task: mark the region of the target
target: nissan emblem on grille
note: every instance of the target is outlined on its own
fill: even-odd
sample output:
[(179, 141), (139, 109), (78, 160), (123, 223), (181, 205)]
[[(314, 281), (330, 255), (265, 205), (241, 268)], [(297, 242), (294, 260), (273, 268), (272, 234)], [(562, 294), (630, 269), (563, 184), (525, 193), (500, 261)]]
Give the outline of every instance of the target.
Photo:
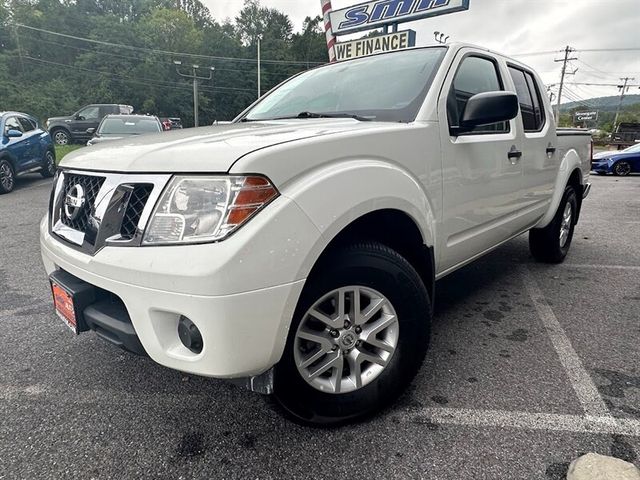
[(76, 184), (71, 188), (64, 201), (64, 208), (65, 214), (69, 220), (73, 221), (77, 218), (82, 211), (85, 204), (85, 193), (83, 188), (80, 184)]

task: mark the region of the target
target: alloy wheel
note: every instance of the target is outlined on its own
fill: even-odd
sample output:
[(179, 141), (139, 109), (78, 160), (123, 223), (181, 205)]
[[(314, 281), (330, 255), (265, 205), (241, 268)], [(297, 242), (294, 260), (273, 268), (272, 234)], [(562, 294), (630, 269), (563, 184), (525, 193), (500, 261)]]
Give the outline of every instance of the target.
[(628, 175), (631, 171), (631, 167), (629, 163), (625, 162), (620, 162), (615, 165), (614, 170), (615, 168), (615, 173), (620, 176), (624, 176)]
[(5, 191), (11, 191), (13, 188), (15, 180), (14, 177), (13, 172), (9, 164), (5, 162), (0, 164), (0, 183)]
[(567, 202), (563, 214), (560, 229), (560, 233), (559, 237), (560, 243), (560, 247), (563, 248), (565, 247), (568, 241), (572, 224), (573, 216), (573, 212), (571, 204)]
[(62, 131), (59, 131), (54, 134), (54, 140), (57, 145), (59, 145), (63, 146), (68, 144), (69, 142), (69, 137), (66, 133)]
[(361, 286), (348, 286), (331, 291), (315, 303), (305, 314), (296, 333), (294, 345), (294, 359), (298, 372), (307, 383), (320, 392), (337, 394), (355, 391), (375, 380), (387, 367), (398, 346), (399, 332), (399, 322), (393, 306), (385, 296), (375, 290)]

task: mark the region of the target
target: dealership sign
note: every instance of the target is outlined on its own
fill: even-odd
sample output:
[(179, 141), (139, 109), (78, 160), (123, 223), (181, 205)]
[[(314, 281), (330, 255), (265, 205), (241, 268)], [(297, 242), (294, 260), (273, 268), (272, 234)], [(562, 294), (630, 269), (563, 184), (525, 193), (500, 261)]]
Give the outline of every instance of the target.
[(384, 35), (360, 39), (348, 42), (339, 43), (335, 43), (336, 57), (338, 61), (351, 59), (384, 52), (400, 50), (415, 46), (416, 33), (412, 30), (408, 30)]
[(413, 21), (425, 18), (457, 12), (469, 9), (469, 0), (374, 0), (343, 9), (332, 11), (329, 14), (334, 36), (342, 35), (355, 32), (369, 30), (387, 25)]
[(575, 112), (574, 115), (575, 121), (579, 122), (592, 121), (597, 121), (598, 119), (598, 111), (590, 111), (588, 112)]

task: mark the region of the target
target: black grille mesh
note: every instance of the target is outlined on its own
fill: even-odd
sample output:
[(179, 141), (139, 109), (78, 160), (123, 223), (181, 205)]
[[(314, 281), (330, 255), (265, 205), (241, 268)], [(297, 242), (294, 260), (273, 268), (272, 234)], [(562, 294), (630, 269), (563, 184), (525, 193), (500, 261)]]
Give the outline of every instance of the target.
[(80, 213), (76, 218), (72, 220), (68, 218), (64, 211), (64, 204), (62, 207), (63, 211), (61, 212), (60, 219), (66, 226), (81, 232), (85, 232), (89, 221), (90, 216), (94, 209), (97, 196), (105, 180), (103, 177), (73, 174), (65, 174), (64, 185), (64, 191), (63, 198), (67, 197), (71, 190), (76, 185), (81, 185), (83, 189), (85, 197), (85, 204)]
[(153, 189), (153, 184), (139, 184), (134, 186), (121, 226), (120, 233), (123, 240), (125, 239), (129, 240), (134, 237), (143, 211), (146, 204)]

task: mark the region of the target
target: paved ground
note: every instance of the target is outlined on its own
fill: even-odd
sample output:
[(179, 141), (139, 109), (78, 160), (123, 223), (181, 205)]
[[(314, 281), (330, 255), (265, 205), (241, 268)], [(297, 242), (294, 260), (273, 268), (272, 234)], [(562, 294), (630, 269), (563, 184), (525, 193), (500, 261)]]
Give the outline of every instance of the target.
[(50, 183), (37, 176), (21, 180), (18, 190), (0, 200), (0, 479), (63, 478), (414, 478), (437, 479), (562, 479), (571, 459), (591, 450), (640, 463), (640, 176), (623, 179), (596, 177), (567, 262), (561, 266), (536, 265), (528, 255), (526, 236), (516, 239), (489, 256), (439, 282), (433, 344), (426, 363), (411, 389), (392, 410), (366, 423), (337, 430), (315, 430), (294, 425), (283, 419), (266, 399), (223, 383), (182, 375), (117, 350), (89, 334), (74, 339), (51, 311), (48, 286), (39, 257), (37, 225), (48, 203)]

